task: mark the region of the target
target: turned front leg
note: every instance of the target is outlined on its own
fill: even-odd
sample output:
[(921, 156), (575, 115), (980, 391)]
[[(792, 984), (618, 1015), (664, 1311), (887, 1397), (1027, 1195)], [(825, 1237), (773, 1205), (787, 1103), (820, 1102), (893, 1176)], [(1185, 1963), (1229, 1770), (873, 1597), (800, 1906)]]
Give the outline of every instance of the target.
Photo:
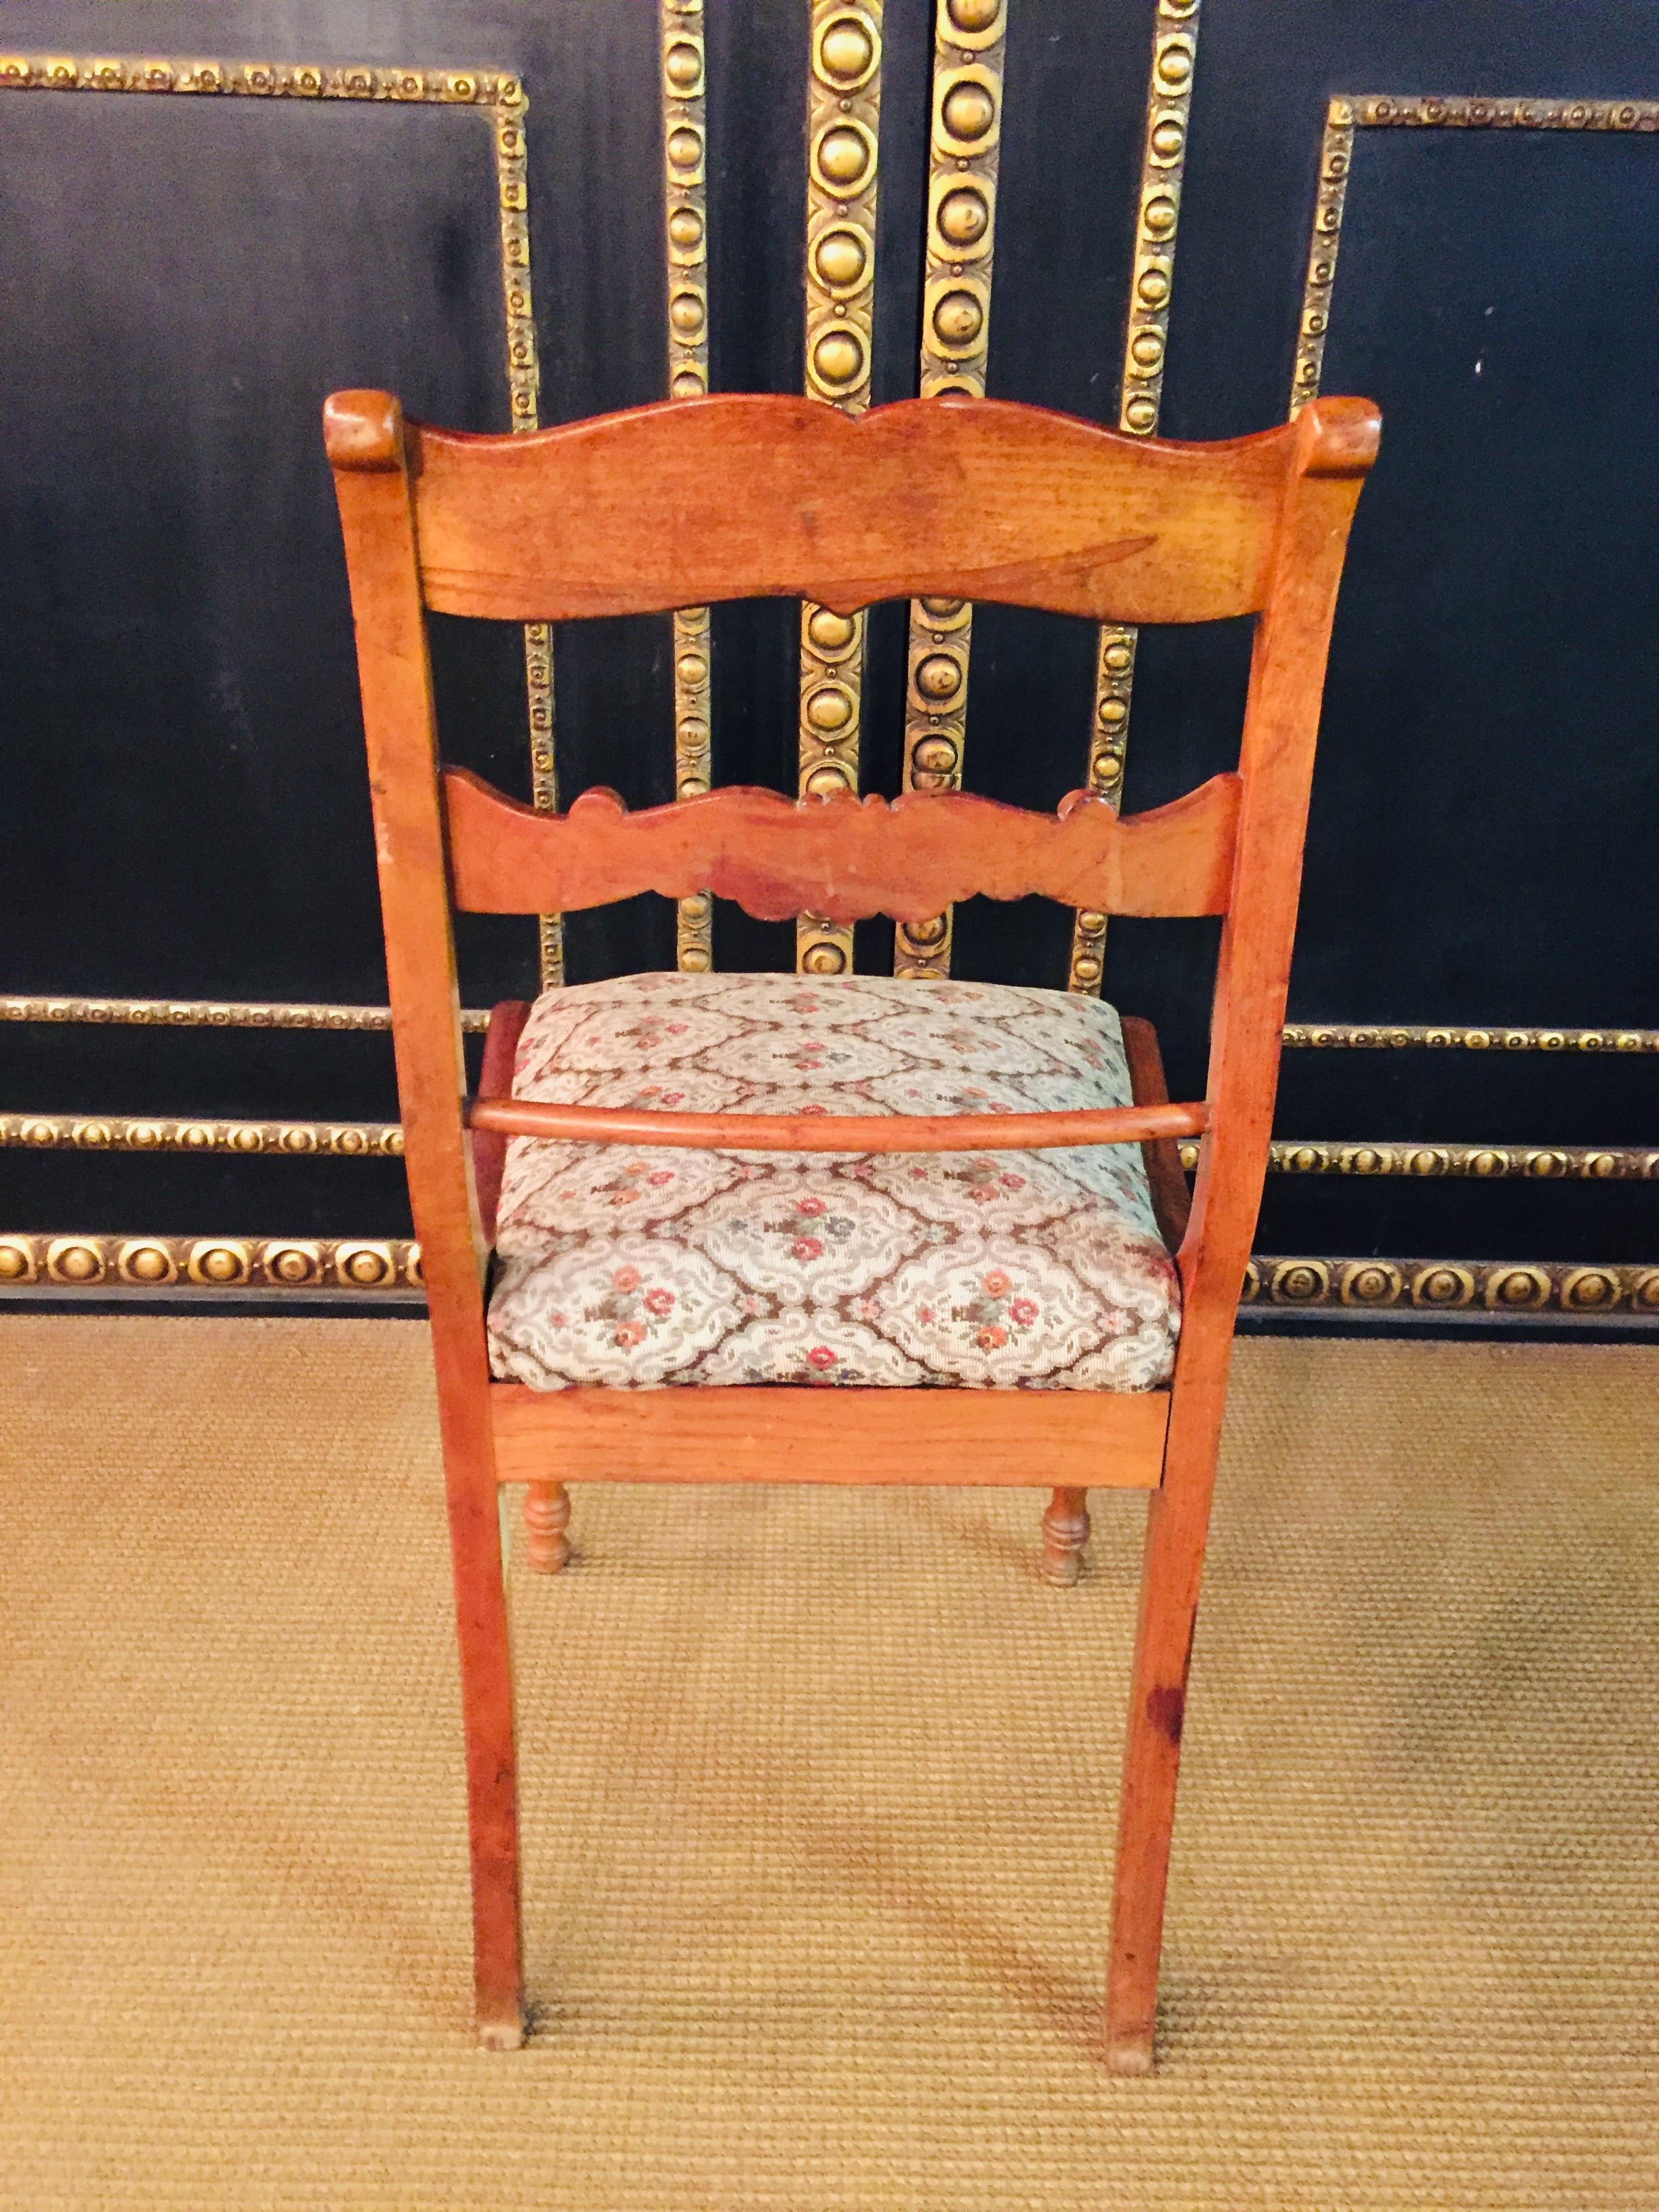
[(1055, 1488), (1042, 1521), (1042, 1546), (1039, 1569), (1043, 1579), (1057, 1586), (1070, 1586), (1078, 1581), (1081, 1566), (1081, 1555), (1087, 1542), (1091, 1528), (1085, 1489)]
[(527, 1485), (523, 1512), (527, 1540), (527, 1563), (532, 1572), (552, 1573), (562, 1571), (570, 1559), (570, 1547), (565, 1534), (571, 1510), (568, 1492), (562, 1484), (535, 1482)]

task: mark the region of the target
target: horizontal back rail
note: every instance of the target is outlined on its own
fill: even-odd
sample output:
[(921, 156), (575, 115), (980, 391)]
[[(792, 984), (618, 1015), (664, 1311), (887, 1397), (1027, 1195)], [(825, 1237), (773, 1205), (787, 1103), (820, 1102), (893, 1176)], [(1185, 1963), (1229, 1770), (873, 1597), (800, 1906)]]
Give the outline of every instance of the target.
[(562, 817), (548, 816), (513, 802), (468, 771), (443, 771), (453, 899), (460, 910), (525, 913), (575, 910), (653, 890), (677, 900), (711, 890), (760, 919), (781, 920), (808, 912), (840, 924), (883, 914), (896, 921), (921, 921), (976, 893), (1006, 901), (1037, 893), (1071, 906), (1139, 916), (1216, 915), (1227, 909), (1240, 790), (1237, 775), (1218, 776), (1163, 808), (1121, 820), (1105, 799), (1077, 792), (1051, 817), (960, 793), (907, 793), (893, 802), (846, 795), (792, 800), (763, 788), (731, 786), (674, 805), (629, 813), (610, 790), (586, 792)]
[(1188, 446), (1141, 441), (1049, 411), (983, 399), (907, 400), (854, 420), (815, 401), (777, 396), (725, 395), (639, 409), (522, 436), (477, 437), (408, 425), (420, 561), (426, 604), (446, 614), (536, 620), (623, 614), (755, 596), (799, 596), (845, 612), (878, 600), (935, 595), (1039, 606), (1098, 620), (1193, 622), (1248, 614), (1263, 605), (1274, 526), (1296, 435), (1290, 425), (1233, 441)]
[(470, 1106), (466, 1117), (471, 1129), (546, 1139), (624, 1144), (660, 1148), (860, 1154), (1050, 1149), (1196, 1136), (1209, 1127), (1209, 1112), (1202, 1102), (1026, 1113), (931, 1116), (881, 1113), (853, 1116), (661, 1112), (483, 1097)]

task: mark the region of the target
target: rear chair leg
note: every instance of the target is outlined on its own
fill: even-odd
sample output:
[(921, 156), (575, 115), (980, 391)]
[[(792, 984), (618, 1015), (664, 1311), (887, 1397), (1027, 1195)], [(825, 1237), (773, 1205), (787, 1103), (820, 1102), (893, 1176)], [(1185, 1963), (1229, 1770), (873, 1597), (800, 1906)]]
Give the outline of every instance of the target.
[(527, 1564), (532, 1571), (546, 1574), (559, 1572), (568, 1565), (571, 1548), (564, 1533), (570, 1518), (571, 1506), (566, 1486), (557, 1483), (532, 1482), (526, 1487), (523, 1514), (527, 1539)]
[(1043, 1579), (1056, 1586), (1072, 1586), (1079, 1577), (1082, 1553), (1091, 1534), (1086, 1489), (1055, 1488), (1042, 1521), (1042, 1547), (1039, 1569)]

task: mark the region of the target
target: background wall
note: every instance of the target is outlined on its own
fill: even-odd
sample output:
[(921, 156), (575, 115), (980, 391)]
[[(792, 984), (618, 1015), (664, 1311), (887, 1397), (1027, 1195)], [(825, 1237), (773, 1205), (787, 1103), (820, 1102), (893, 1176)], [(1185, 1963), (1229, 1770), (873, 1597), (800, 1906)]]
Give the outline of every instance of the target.
[[(1432, 1310), (1659, 1315), (1656, 1094), (1659, 567), (1651, 406), (1659, 298), (1659, 16), (1634, 0), (958, 0), (945, 27), (1006, 39), (944, 52), (945, 66), (1000, 71), (995, 209), (988, 343), (957, 357), (994, 392), (1109, 421), (1144, 400), (1176, 436), (1226, 436), (1281, 420), (1308, 373), (1382, 403), (1384, 454), (1361, 507), (1333, 658), (1291, 1014), (1304, 1036), (1341, 1024), (1478, 1030), (1494, 1042), (1289, 1051), (1261, 1249), (1260, 1306), (1408, 1320)], [(651, 0), (252, 1), (224, 13), (149, 0), (41, 0), (5, 26), (20, 62), (0, 61), (0, 878), (5, 884), (0, 1092), (0, 1288), (99, 1293), (194, 1266), (202, 1291), (408, 1288), (402, 1171), (377, 1134), (343, 1158), (340, 1125), (395, 1120), (389, 1041), (372, 1029), (45, 1019), (29, 996), (378, 1005), (384, 991), (346, 593), (316, 409), (334, 385), (392, 385), (416, 414), (485, 430), (510, 423), (497, 127), (518, 111), (432, 88), (506, 72), (520, 82), (542, 422), (659, 398), (670, 379), (663, 22)], [(1237, 629), (1141, 636), (1127, 701), (1085, 624), (981, 609), (973, 621), (963, 772), (969, 788), (1044, 805), (1127, 753), (1127, 803), (1157, 804), (1230, 757), (1249, 642)], [(708, 380), (715, 390), (802, 388), (812, 9), (803, 0), (708, 0), (706, 28)], [(886, 0), (878, 74), (854, 104), (879, 119), (870, 396), (894, 400), (942, 374), (927, 288), (933, 0)], [(562, 627), (554, 644), (555, 752), (562, 796), (603, 781), (641, 804), (675, 791), (676, 653), (669, 618)], [(800, 698), (798, 610), (777, 604), (714, 611), (709, 716), (714, 778), (795, 785)], [(516, 631), (441, 623), (436, 653), (450, 754), (530, 796), (524, 643)], [(1200, 1082), (1211, 926), (1118, 923), (1103, 947), (1107, 995), (1158, 1020), (1178, 1091)], [(94, 64), (108, 58), (418, 70), (420, 95), (352, 99), (98, 91)], [(1063, 985), (1089, 953), (1065, 915), (975, 903), (956, 917), (954, 973)], [(905, 610), (871, 617), (863, 686), (863, 787), (898, 789), (907, 754)], [(651, 900), (567, 925), (572, 981), (676, 958), (673, 909)], [(535, 926), (479, 922), (465, 944), (467, 1003), (534, 989)], [(793, 934), (720, 910), (712, 936), (718, 965), (788, 966)], [(123, 1115), (264, 1123), (258, 1152), (232, 1131), (133, 1147)], [(1370, 94), (1350, 133), (1326, 131), (1331, 99)], [(1579, 1028), (1622, 1050), (1502, 1038)], [(891, 933), (860, 928), (859, 965), (886, 965)], [(76, 91), (46, 88), (40, 64), (74, 57)], [(1484, 95), (1487, 111), (1427, 107), (1406, 96)], [(1166, 317), (1140, 287), (1148, 267), (1174, 283)], [(276, 1271), (262, 1239), (283, 1237), (301, 1257)], [(342, 1275), (335, 1238), (370, 1255)], [(318, 1123), (297, 1154), (276, 1130)]]

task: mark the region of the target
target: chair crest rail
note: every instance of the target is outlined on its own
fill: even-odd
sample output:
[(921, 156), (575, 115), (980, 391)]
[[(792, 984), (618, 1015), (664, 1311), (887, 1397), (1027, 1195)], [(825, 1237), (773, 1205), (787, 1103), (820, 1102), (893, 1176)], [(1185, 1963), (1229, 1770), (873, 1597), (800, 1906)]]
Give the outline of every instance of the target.
[(1231, 879), (1241, 788), (1237, 775), (1220, 775), (1159, 809), (1123, 819), (1099, 797), (1074, 792), (1051, 817), (962, 793), (907, 793), (895, 800), (842, 795), (793, 800), (763, 787), (728, 786), (688, 801), (630, 813), (609, 789), (584, 793), (562, 817), (543, 814), (514, 802), (466, 770), (443, 771), (453, 900), (459, 909), (490, 912), (572, 911), (653, 890), (676, 900), (710, 890), (762, 920), (784, 920), (806, 911), (842, 924), (882, 914), (896, 921), (923, 920), (976, 893), (1006, 901), (1038, 893), (1065, 904), (1136, 916), (1193, 916), (1225, 912)]
[(527, 1101), (497, 1096), (479, 1097), (467, 1109), (466, 1120), (472, 1130), (533, 1138), (684, 1149), (837, 1153), (970, 1152), (991, 1150), (1036, 1150), (1182, 1138), (1200, 1134), (1209, 1127), (1209, 1108), (1201, 1102), (1042, 1112), (936, 1116), (881, 1114), (853, 1116), (663, 1112)]

